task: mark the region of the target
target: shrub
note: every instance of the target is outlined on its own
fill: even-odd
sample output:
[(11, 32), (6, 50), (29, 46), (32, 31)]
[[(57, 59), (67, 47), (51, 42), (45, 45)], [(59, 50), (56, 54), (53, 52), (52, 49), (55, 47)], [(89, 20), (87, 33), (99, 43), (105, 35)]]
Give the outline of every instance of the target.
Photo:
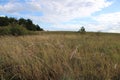
[(13, 36), (24, 35), (29, 34), (29, 31), (25, 28), (20, 25), (11, 25), (4, 27), (0, 27), (0, 35), (15, 35)]
[(0, 28), (0, 35), (9, 35), (11, 33), (10, 28), (11, 27), (2, 27), (4, 28)]
[(19, 25), (17, 25), (15, 26), (10, 28), (11, 34), (16, 36), (19, 35), (26, 35), (28, 32), (29, 31), (25, 28)]

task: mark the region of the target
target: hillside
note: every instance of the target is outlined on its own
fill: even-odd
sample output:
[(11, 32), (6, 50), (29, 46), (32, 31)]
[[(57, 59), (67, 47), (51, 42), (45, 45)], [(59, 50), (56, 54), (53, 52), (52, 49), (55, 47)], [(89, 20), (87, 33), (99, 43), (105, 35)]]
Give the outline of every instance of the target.
[(39, 34), (37, 35), (30, 35), (14, 37), (15, 36), (0, 36), (0, 80), (120, 80), (120, 34), (104, 33), (86, 33), (82, 34), (77, 32), (39, 32)]

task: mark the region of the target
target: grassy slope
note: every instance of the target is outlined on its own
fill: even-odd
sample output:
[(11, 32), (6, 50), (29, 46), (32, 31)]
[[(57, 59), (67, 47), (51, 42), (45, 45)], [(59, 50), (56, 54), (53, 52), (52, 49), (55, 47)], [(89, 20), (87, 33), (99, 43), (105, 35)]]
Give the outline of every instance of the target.
[(103, 33), (105, 34), (99, 33), (89, 33), (83, 34), (72, 32), (40, 32), (39, 35), (23, 36), (18, 37), (8, 36), (0, 37), (0, 80), (120, 80), (120, 34), (109, 34)]

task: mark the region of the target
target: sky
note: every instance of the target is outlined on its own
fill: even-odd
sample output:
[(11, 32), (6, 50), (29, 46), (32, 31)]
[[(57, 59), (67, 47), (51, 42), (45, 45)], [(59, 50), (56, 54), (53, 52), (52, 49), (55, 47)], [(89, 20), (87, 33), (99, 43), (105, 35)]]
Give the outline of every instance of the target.
[(37, 24), (45, 30), (52, 31), (77, 31), (83, 26), (85, 27), (86, 31), (101, 32), (107, 32), (120, 33), (120, 0), (0, 0), (0, 16), (3, 16), (14, 17), (18, 19), (21, 18), (30, 19), (36, 24)]

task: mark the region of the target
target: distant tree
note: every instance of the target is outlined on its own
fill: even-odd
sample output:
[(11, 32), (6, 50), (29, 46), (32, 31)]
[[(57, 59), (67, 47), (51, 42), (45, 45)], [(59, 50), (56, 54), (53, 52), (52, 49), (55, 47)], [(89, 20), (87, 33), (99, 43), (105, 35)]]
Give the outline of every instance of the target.
[(79, 32), (83, 32), (81, 33), (86, 32), (84, 27), (83, 25), (79, 31)]

